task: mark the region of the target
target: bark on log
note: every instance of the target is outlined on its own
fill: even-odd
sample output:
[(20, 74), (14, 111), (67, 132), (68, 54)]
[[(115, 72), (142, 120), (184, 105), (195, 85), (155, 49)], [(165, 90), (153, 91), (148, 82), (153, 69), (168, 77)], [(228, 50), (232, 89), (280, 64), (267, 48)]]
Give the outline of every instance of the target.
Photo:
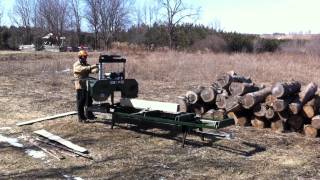
[(177, 103), (179, 104), (179, 112), (188, 112), (189, 110), (189, 104), (187, 102), (187, 97), (183, 96), (179, 96), (177, 99)]
[(258, 129), (262, 129), (266, 127), (265, 120), (263, 118), (255, 117), (255, 118), (251, 120), (251, 125), (256, 128)]
[(320, 129), (320, 115), (316, 115), (318, 116), (313, 117), (311, 123), (314, 128), (319, 129)]
[(268, 108), (266, 112), (265, 117), (268, 119), (273, 119), (275, 117), (275, 113), (273, 109), (272, 108)]
[(260, 89), (257, 87), (253, 85), (255, 84), (251, 83), (244, 83), (236, 82), (232, 82), (230, 86), (229, 87), (229, 93), (230, 91), (231, 95), (235, 96), (239, 96), (252, 92), (257, 91)]
[(225, 88), (225, 89), (229, 87), (229, 85), (233, 82), (252, 83), (251, 79), (247, 77), (241, 76), (235, 74), (231, 74), (226, 73), (222, 74), (221, 74), (217, 76), (216, 84), (221, 88)]
[(226, 96), (222, 94), (218, 94), (216, 98), (216, 106), (220, 109), (225, 109), (226, 107)]
[(260, 103), (256, 105), (255, 106), (253, 109), (254, 115), (258, 117), (264, 117), (266, 114), (267, 108), (265, 103)]
[(290, 129), (296, 132), (300, 131), (303, 127), (304, 121), (304, 117), (302, 115), (298, 114), (299, 115), (294, 115), (290, 117), (287, 121), (287, 122), (290, 127)]
[(217, 110), (211, 109), (209, 110), (205, 113), (202, 116), (203, 119), (220, 120), (223, 120), (225, 116), (225, 111), (221, 110)]
[(271, 87), (267, 87), (263, 89), (255, 92), (249, 93), (245, 95), (241, 98), (241, 103), (244, 108), (249, 109), (251, 108), (258, 103), (263, 102), (268, 95), (271, 94)]
[(304, 133), (306, 137), (314, 138), (317, 137), (318, 133), (318, 129), (317, 129), (310, 125), (304, 125)]
[(188, 100), (189, 103), (191, 104), (195, 104), (199, 102), (200, 102), (200, 95), (201, 91), (205, 88), (202, 86), (200, 86), (195, 89), (196, 90), (187, 91), (186, 96)]
[(283, 120), (279, 119), (272, 121), (271, 124), (271, 130), (277, 133), (281, 133), (284, 132), (284, 124)]
[(272, 95), (278, 98), (280, 98), (286, 96), (292, 95), (299, 92), (301, 87), (301, 84), (297, 81), (292, 81), (290, 82), (277, 83), (273, 86), (272, 91)]
[(299, 93), (299, 97), (293, 102), (289, 104), (289, 107), (293, 114), (298, 114), (301, 110), (304, 104), (305, 104), (310, 100), (312, 99), (315, 94), (317, 90), (317, 86), (316, 84), (312, 82), (313, 83), (309, 83), (303, 91)]
[(202, 90), (200, 94), (201, 98), (204, 101), (202, 102), (210, 103), (214, 102), (216, 95), (216, 94), (213, 87), (211, 85), (210, 87), (206, 87), (203, 89)]

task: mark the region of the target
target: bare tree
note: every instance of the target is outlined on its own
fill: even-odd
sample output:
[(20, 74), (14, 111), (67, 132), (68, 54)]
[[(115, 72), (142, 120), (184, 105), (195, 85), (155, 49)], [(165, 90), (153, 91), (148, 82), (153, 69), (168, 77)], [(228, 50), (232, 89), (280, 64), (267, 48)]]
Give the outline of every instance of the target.
[(0, 26), (1, 26), (3, 14), (2, 9), (0, 9)]
[(167, 31), (169, 38), (169, 47), (172, 48), (173, 38), (174, 33), (176, 25), (178, 24), (187, 18), (193, 18), (199, 15), (200, 8), (194, 8), (183, 3), (183, 0), (158, 0), (159, 2), (160, 7), (165, 10), (165, 22), (167, 27)]
[(86, 0), (86, 3), (88, 7), (87, 11), (87, 15), (86, 18), (94, 33), (94, 49), (97, 49), (98, 47), (98, 39), (99, 31), (101, 24), (100, 12), (101, 6), (101, 0)]
[(104, 41), (105, 45), (109, 45), (117, 32), (124, 28), (128, 25), (129, 21), (129, 16), (130, 8), (132, 1), (124, 0), (101, 0), (102, 3), (100, 7), (101, 27), (101, 31)]
[(59, 36), (63, 36), (62, 35), (67, 28), (67, 27), (69, 23), (68, 2), (63, 0), (37, 0), (37, 18), (38, 24), (43, 24), (44, 28), (53, 33)]
[(15, 3), (13, 9), (13, 15), (12, 19), (16, 25), (26, 27), (31, 27), (32, 25), (32, 19), (33, 13), (32, 15), (33, 10), (34, 0), (15, 0)]
[(81, 23), (82, 17), (80, 5), (80, 0), (70, 0), (70, 7), (72, 8), (73, 22), (74, 26), (76, 30), (78, 43), (80, 43), (81, 29)]

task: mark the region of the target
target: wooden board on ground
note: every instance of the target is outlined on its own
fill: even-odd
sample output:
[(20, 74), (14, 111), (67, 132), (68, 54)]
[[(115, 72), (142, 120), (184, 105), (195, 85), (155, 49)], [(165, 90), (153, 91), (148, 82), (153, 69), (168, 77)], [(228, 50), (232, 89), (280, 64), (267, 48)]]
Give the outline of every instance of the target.
[(158, 110), (166, 112), (177, 113), (179, 110), (179, 104), (175, 103), (162, 102), (156, 101), (149, 101), (147, 100), (135, 99), (124, 98), (120, 100), (120, 105), (123, 106), (128, 107), (132, 107), (138, 109), (145, 109), (154, 110)]
[(71, 115), (73, 115), (77, 114), (77, 111), (72, 111), (70, 112), (64, 113), (51, 116), (43, 117), (45, 118), (40, 118), (32, 120), (22, 122), (15, 124), (18, 126), (20, 126), (32, 124), (38, 122), (44, 121), (46, 120), (50, 120), (63, 117)]
[(54, 141), (63, 145), (69, 148), (79, 152), (84, 153), (88, 152), (88, 150), (69, 141), (62, 138), (47, 131), (43, 129), (41, 130), (34, 131), (34, 133), (46, 138), (50, 140)]

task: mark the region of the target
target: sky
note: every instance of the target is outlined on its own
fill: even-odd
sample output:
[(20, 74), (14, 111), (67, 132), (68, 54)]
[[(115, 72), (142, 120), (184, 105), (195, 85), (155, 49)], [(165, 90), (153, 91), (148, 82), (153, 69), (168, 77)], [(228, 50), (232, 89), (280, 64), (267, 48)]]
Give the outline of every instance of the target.
[[(201, 9), (199, 18), (192, 22), (199, 24), (203, 24), (208, 26), (217, 27), (222, 30), (226, 31), (230, 31), (243, 33), (258, 34), (285, 33), (320, 33), (320, 0), (244, 0), (183, 0), (183, 2), (191, 4), (195, 7), (200, 7)], [(1, 8), (5, 10), (3, 21), (7, 25), (11, 24), (10, 20), (6, 14), (12, 10), (14, 0), (0, 0)], [(158, 1), (156, 0), (136, 0), (138, 4), (142, 4), (146, 2), (151, 3)]]

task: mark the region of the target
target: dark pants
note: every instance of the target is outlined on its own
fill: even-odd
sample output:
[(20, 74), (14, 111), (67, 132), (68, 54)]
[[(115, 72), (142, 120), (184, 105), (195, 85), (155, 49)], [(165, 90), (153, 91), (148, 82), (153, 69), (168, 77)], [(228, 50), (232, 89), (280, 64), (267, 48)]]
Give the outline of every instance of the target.
[[(93, 101), (92, 100), (91, 96), (88, 96), (87, 95), (87, 90), (83, 89), (79, 89), (78, 88), (76, 97), (77, 99), (77, 106), (78, 116), (79, 120), (86, 120), (88, 117), (88, 119), (92, 119), (94, 116), (92, 112), (90, 111), (89, 110), (86, 114), (85, 112), (85, 109), (86, 101), (88, 102), (87, 106), (91, 106)], [(87, 96), (88, 97), (88, 101), (87, 98)]]

